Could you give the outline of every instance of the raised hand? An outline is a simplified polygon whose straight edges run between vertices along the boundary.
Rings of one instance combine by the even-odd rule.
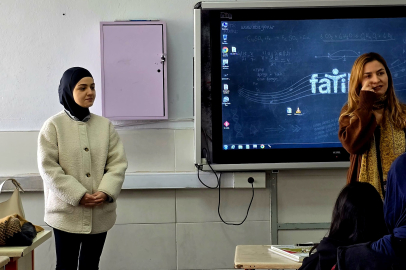
[[[366,80],[364,84],[362,86],[361,91],[368,91],[375,92],[371,85],[373,84],[368,80]]]

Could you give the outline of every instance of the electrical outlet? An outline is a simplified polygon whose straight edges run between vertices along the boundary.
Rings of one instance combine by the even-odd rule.
[[[250,177],[254,178],[254,182],[253,184],[254,188],[265,188],[266,186],[266,173],[264,172],[244,172],[238,173],[240,172],[235,172],[234,174],[233,172],[234,184],[234,188],[252,188],[251,184],[248,182],[248,178]]]

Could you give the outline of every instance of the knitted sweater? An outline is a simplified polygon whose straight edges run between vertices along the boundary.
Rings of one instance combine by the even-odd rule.
[[[116,218],[116,200],[119,194],[124,180],[127,162],[123,146],[118,135],[110,121],[103,117],[92,114],[88,122],[74,121],[63,111],[48,119],[44,124],[39,134],[37,155],[39,171],[44,183],[45,207],[45,222],[51,227],[71,233],[92,234],[106,232],[114,225]],[[85,193],[92,194],[97,191],[102,191],[112,198],[112,203],[104,202],[101,206],[91,207],[85,207],[78,204]]]

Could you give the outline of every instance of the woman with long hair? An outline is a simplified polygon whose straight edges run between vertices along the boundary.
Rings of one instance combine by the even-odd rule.
[[[350,154],[350,166],[347,177],[347,183],[357,181],[371,183],[384,198],[387,174],[393,161],[405,151],[406,106],[399,101],[395,94],[391,73],[385,60],[379,54],[371,52],[364,54],[357,58],[352,68],[349,85],[348,102],[342,109],[339,119],[339,138],[343,146]]]
[[[116,219],[116,200],[121,190],[127,166],[127,161],[122,143],[111,122],[106,118],[90,113],[89,108],[93,105],[96,95],[94,80],[90,72],[84,68],[74,67],[65,71],[59,84],[59,100],[65,109],[49,118],[44,124],[40,132],[38,142],[38,166],[44,184],[45,210],[45,221],[54,231],[57,264],[55,269],[59,270],[76,269],[79,263],[79,270],[97,270],[108,230],[112,228]]]
[[[327,236],[322,239],[320,243],[316,248],[317,252],[304,259],[303,264],[300,270],[331,270],[337,261],[337,248],[340,246],[346,246],[371,241],[377,240],[387,233],[383,212],[383,203],[379,194],[373,186],[367,183],[353,182],[343,188],[337,199],[333,210],[331,226]]]
[[[406,154],[403,154],[394,161],[388,174],[387,185],[387,191],[384,204],[384,215],[387,228],[389,233],[377,241],[345,247],[340,247],[337,253],[338,261],[337,265],[339,270],[348,270],[352,269],[365,270],[402,270],[406,269],[406,262],[405,258],[406,252]],[[371,223],[370,227],[375,227]]]

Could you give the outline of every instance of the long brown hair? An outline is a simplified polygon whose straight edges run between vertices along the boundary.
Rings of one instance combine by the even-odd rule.
[[[385,68],[388,78],[388,88],[386,92],[386,104],[385,109],[388,113],[390,121],[398,128],[402,129],[406,128],[406,105],[402,104],[398,99],[395,94],[392,76],[388,66],[386,62],[382,56],[377,53],[371,52],[362,55],[358,57],[355,61],[351,71],[349,86],[348,102],[348,106],[346,111],[340,115],[340,119],[344,116],[348,116],[353,117],[353,113],[357,108],[359,103],[360,97],[359,97],[362,85],[364,66],[368,63],[376,60],[382,64]]]

